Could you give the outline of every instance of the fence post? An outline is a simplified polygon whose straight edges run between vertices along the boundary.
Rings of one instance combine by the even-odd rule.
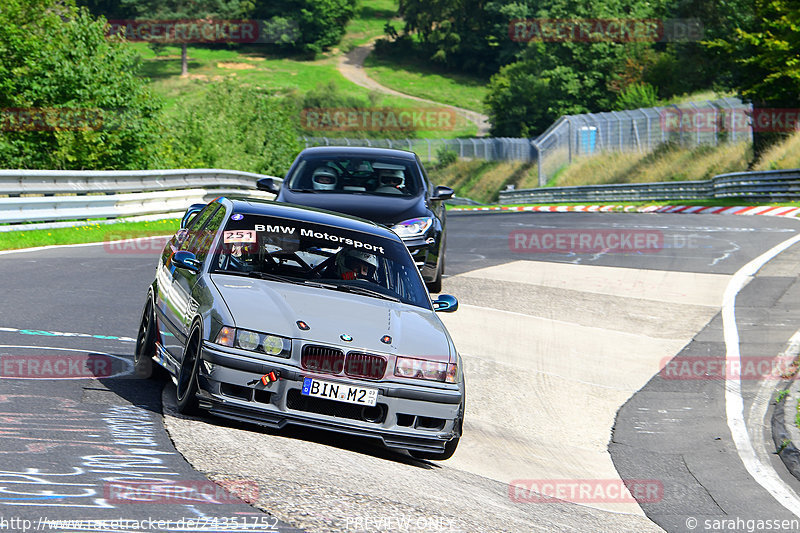
[[[546,183],[546,177],[544,174],[542,164],[542,156],[540,147],[535,139],[530,141],[532,147],[536,151],[537,169],[537,174],[539,187],[544,187]]]
[[[568,135],[568,161],[570,165],[572,163],[573,153],[573,138],[572,117],[567,115]]]

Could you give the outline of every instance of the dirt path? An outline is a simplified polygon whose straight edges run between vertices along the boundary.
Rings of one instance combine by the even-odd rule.
[[[374,43],[369,43],[355,48],[348,53],[338,57],[338,69],[343,76],[352,82],[362,87],[386,94],[411,99],[433,105],[445,107],[452,109],[461,117],[477,125],[478,129],[477,136],[482,137],[488,135],[490,124],[486,115],[470,110],[406,94],[384,86],[369,77],[366,73],[363,66],[366,58],[373,49]]]

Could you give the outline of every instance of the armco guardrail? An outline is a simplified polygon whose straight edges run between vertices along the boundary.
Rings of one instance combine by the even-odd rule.
[[[669,201],[699,199],[744,198],[752,200],[777,201],[800,198],[800,169],[734,173],[719,175],[709,180],[696,181],[665,182],[564,187],[553,187],[500,191],[499,198],[500,203],[579,202],[626,201]]]
[[[218,196],[247,193],[250,197],[273,198],[271,194],[256,190],[256,180],[267,176],[258,174],[228,170],[204,169],[186,170],[130,171],[68,171],[0,170],[0,194],[9,196],[0,198],[0,223],[38,222],[96,218],[114,218],[141,215],[182,213],[192,203],[206,202]]]

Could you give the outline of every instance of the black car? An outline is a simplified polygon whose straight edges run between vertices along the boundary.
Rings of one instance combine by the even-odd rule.
[[[278,195],[275,201],[326,209],[364,218],[389,227],[402,238],[412,255],[430,292],[440,292],[442,275],[445,267],[446,230],[444,201],[452,197],[453,189],[443,186],[432,187],[418,156],[413,152],[391,149],[335,146],[307,148],[300,153],[290,168],[282,186],[270,177],[258,181],[258,188]]]

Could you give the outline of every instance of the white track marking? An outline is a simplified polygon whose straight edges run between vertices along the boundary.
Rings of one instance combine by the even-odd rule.
[[[740,377],[726,380],[725,395],[727,422],[740,458],[750,475],[782,505],[796,516],[800,517],[800,499],[788,485],[782,480],[771,466],[761,461],[752,444],[744,418],[744,403],[741,393],[741,384]],[[779,254],[800,241],[800,234],[774,247],[751,261],[736,272],[725,290],[722,312],[727,368],[737,368],[741,363],[739,344],[739,336],[735,316],[735,300],[738,293],[764,264]]]
[[[753,439],[754,447],[760,460],[764,464],[769,464],[770,459],[767,450],[773,446],[772,440],[765,437],[764,429],[769,429],[769,424],[765,424],[766,415],[768,411],[769,404],[773,397],[774,392],[776,392],[775,384],[779,383],[780,375],[773,375],[761,381],[760,386],[753,400],[748,419],[749,427],[754,429]],[[779,362],[784,362],[795,359],[800,351],[800,329],[789,339],[786,347],[782,353],[775,358]],[[774,368],[780,368],[777,364]]]
[[[155,239],[160,239],[170,237],[174,234],[167,235],[163,235],[140,237],[129,239],[110,241],[102,241],[86,243],[54,245],[50,245],[28,248],[17,249],[0,251],[0,255],[4,255],[18,253],[31,252],[44,250],[62,248],[71,248],[108,245],[113,243],[117,243]]]

